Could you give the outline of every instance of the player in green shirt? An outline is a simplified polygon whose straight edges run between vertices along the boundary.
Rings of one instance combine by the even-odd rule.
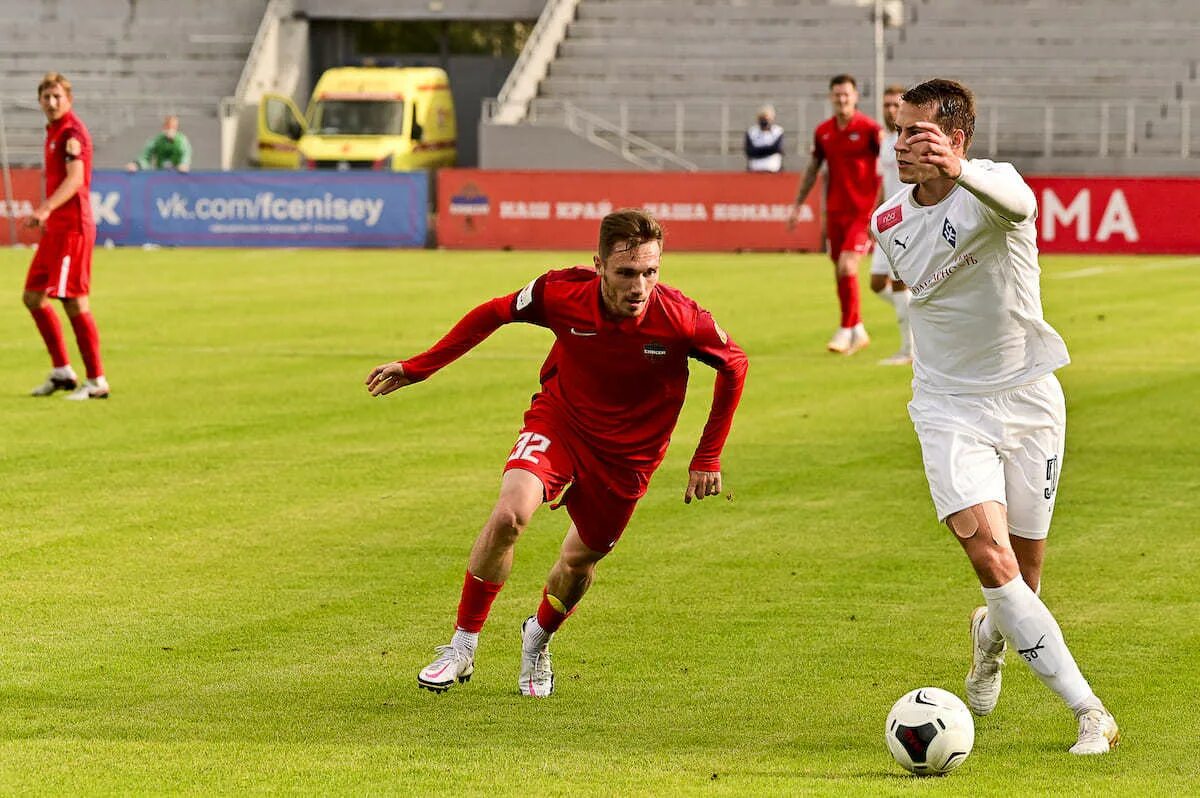
[[[178,116],[167,116],[164,122],[162,132],[148,140],[142,152],[137,160],[126,165],[128,171],[137,171],[141,169],[174,169],[181,172],[189,172],[191,160],[191,146],[186,136],[178,130],[179,126]]]

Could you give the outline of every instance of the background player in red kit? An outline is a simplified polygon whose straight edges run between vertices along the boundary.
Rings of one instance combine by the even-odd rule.
[[[99,337],[89,303],[91,261],[96,229],[90,206],[90,184],[92,168],[92,141],[85,126],[72,110],[71,83],[60,73],[46,73],[38,87],[38,98],[48,122],[44,153],[46,198],[24,222],[31,227],[42,227],[44,232],[27,275],[23,297],[50,354],[53,368],[45,383],[31,391],[34,396],[48,396],[59,390],[68,390],[67,399],[78,400],[108,398],[109,392],[100,357]],[[60,321],[50,302],[50,298],[61,300],[70,320],[86,369],[87,381],[81,385],[69,363]]]
[[[665,452],[686,393],[689,356],[718,370],[709,418],[690,466],[684,502],[721,493],[720,457],[742,389],[747,368],[746,355],[700,306],[677,290],[658,283],[663,230],[645,211],[625,209],[603,218],[594,269],[579,267],[547,272],[516,293],[488,301],[470,312],[425,354],[373,368],[366,381],[372,395],[383,395],[427,377],[470,350],[503,324],[522,321],[551,329],[556,339],[541,370],[541,390],[533,399],[505,468],[499,498],[471,551],[451,644],[438,647],[438,657],[418,674],[418,685],[439,693],[472,676],[477,639],[494,599],[511,571],[514,545],[536,508],[561,496],[572,522],[546,584],[538,611],[522,624],[522,662],[518,688],[524,696],[545,697],[554,689],[548,645],[551,637],[588,590],[596,564],[615,546]]]
[[[834,263],[841,316],[840,326],[826,346],[831,352],[852,354],[869,344],[870,339],[861,320],[858,278],[858,265],[862,256],[871,251],[869,222],[878,199],[880,180],[877,167],[882,132],[879,124],[857,110],[858,94],[855,78],[841,73],[830,80],[830,99],[834,114],[815,128],[811,158],[788,219],[788,230],[795,226],[800,209],[816,181],[822,162],[828,161],[828,184],[826,202],[826,225],[831,257]]]

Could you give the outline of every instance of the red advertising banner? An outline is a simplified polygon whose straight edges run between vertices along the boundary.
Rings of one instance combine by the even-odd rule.
[[[1039,250],[1046,253],[1200,254],[1200,179],[1190,178],[1084,176],[1080,177],[1032,177],[1027,180],[1037,195],[1039,210]]]
[[[22,168],[10,170],[13,197],[7,196],[5,182],[0,178],[0,245],[10,245],[14,243],[33,244],[40,240],[41,232],[37,230],[23,227],[22,221],[31,214],[42,198],[42,175],[39,169]],[[14,226],[17,232],[17,241],[13,242],[11,232]],[[15,224],[10,225],[10,218]]]
[[[785,223],[800,181],[798,174],[503,171],[444,169],[438,173],[438,210],[437,233],[439,246],[466,249],[595,249],[600,219],[611,211],[625,207],[645,207],[664,225],[667,248],[676,251],[707,251],[770,250],[820,251],[823,242],[816,198],[821,194],[820,185],[812,193],[794,230],[788,231]]]

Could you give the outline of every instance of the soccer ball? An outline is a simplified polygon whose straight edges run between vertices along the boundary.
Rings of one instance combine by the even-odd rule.
[[[885,743],[898,764],[916,775],[944,775],[959,767],[965,760],[972,749],[974,738],[974,724],[968,708],[956,695],[938,688],[926,687],[911,691],[896,702],[888,716],[885,729]]]

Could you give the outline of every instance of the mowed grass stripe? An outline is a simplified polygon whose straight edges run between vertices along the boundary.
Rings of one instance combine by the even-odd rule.
[[[1200,486],[1194,408],[1200,385],[1199,271],[1185,258],[1044,258],[1047,278],[1103,265],[1104,275],[1043,281],[1047,315],[1068,341],[1075,362],[1061,373],[1069,404],[1068,448],[1043,592],[1095,687],[1118,715],[1127,739],[1115,756],[1081,762],[1064,753],[1075,732],[1067,714],[1019,661],[1010,661],[1000,708],[977,724],[976,752],[948,781],[913,781],[892,764],[880,740],[887,708],[909,688],[929,684],[961,692],[967,614],[980,598],[965,559],[934,519],[907,410],[908,372],[874,365],[897,344],[890,310],[864,292],[864,312],[876,343],[851,359],[822,351],[836,317],[830,267],[824,256],[667,254],[663,277],[707,306],[752,356],[749,384],[723,463],[732,498],[682,505],[687,463],[707,413],[713,373],[698,364],[670,455],[591,593],[555,642],[558,694],[542,703],[516,696],[517,624],[531,612],[568,520],[562,511],[540,511],[518,548],[516,567],[485,631],[474,680],[440,697],[415,690],[414,675],[449,633],[467,551],[488,510],[550,339],[543,330],[511,325],[432,380],[384,400],[368,398],[361,382],[371,365],[425,348],[474,303],[519,288],[544,269],[590,260],[585,253],[334,252],[205,250],[97,251],[94,302],[114,391],[111,401],[79,404],[25,397],[47,366],[30,318],[16,303],[0,319],[0,410],[5,417],[0,475],[5,570],[0,605],[0,790],[53,793],[205,792],[706,795],[908,795],[920,792],[1170,795],[1194,788],[1200,721],[1186,707],[1198,661],[1194,495]],[[0,251],[15,287],[29,252]]]

